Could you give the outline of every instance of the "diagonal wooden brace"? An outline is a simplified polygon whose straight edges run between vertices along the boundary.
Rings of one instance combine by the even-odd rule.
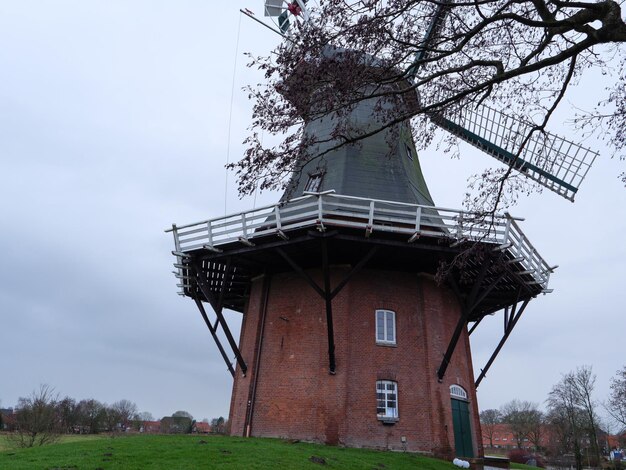
[[[205,309],[201,301],[196,297],[194,297],[194,300],[217,346],[227,366],[230,373],[234,377],[235,373],[232,364],[221,343],[218,337],[216,332],[216,328],[211,324],[209,320]]]
[[[229,278],[232,277],[232,266],[230,260],[227,263],[226,270],[223,277],[219,297],[216,298],[215,294],[212,292],[206,280],[200,274],[202,269],[196,259],[191,264],[192,270],[195,276],[197,285],[204,296],[210,303],[224,332],[230,346],[244,375],[247,373],[247,366],[235,341],[222,313],[224,296],[229,282]]]
[[[475,383],[475,387],[477,388],[485,376],[487,372],[496,358],[501,349],[504,345],[510,334],[524,311],[530,299],[525,299],[519,311],[508,323],[502,338],[485,366],[481,371],[479,376]]]
[[[494,264],[491,258],[488,262],[484,262],[479,273],[474,281],[470,294],[463,303],[462,312],[441,363],[437,372],[438,382],[442,381],[455,349],[463,329],[466,325],[472,313],[481,300],[485,298],[504,276],[504,272],[493,281],[481,292],[480,289],[489,268]],[[451,280],[452,288],[459,293],[458,287],[452,278]]]

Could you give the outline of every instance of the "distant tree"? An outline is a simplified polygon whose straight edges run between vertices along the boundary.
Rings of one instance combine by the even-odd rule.
[[[496,429],[496,425],[500,424],[502,419],[502,415],[499,410],[495,409],[488,409],[480,412],[480,418],[481,426],[484,437],[489,438],[490,445],[493,449],[493,439]]]
[[[136,404],[126,399],[123,399],[119,401],[114,403],[110,406],[110,410],[117,420],[116,428],[123,430],[130,426],[133,416],[137,414],[137,408]]]
[[[611,386],[610,384],[611,391],[608,403],[606,409],[611,416],[622,428],[626,429],[626,365],[621,370],[617,371],[616,376],[611,379]]]
[[[61,400],[57,403],[57,411],[61,426],[64,432],[69,433],[74,432],[74,427],[78,425],[78,407],[76,401],[72,398],[66,396],[66,397]]]
[[[132,419],[132,426],[136,431],[140,431],[146,421],[154,421],[153,415],[149,412],[144,411],[144,412],[135,413]]]
[[[190,419],[191,420],[193,420],[193,416],[188,412],[183,410],[179,410],[172,414],[172,417],[186,417]]]
[[[61,425],[57,415],[57,397],[54,393],[54,389],[47,385],[41,385],[38,391],[34,391],[29,397],[19,397],[15,415],[16,421],[16,432],[10,436],[19,447],[28,447],[39,446],[55,442],[59,437],[62,431]]]
[[[174,434],[183,433],[191,433],[195,422],[188,416],[178,416],[174,416],[161,418],[160,427],[162,433],[170,433]]]
[[[215,418],[211,420],[211,432],[218,434],[224,434],[225,432],[225,427],[226,423],[225,419],[221,416],[219,418]]]
[[[78,408],[78,415],[79,425],[81,428],[81,433],[86,432],[92,434],[96,434],[102,431],[106,423],[106,407],[100,402],[94,399],[86,399],[80,401],[77,406]]]
[[[107,431],[113,434],[118,432],[117,426],[119,422],[119,418],[115,410],[110,406],[104,403],[103,414],[103,430]]]
[[[537,404],[526,401],[514,400],[501,407],[502,421],[508,424],[516,442],[518,448],[522,448],[524,439],[529,439],[529,434],[534,430],[537,425],[537,419],[540,414]]]
[[[557,433],[562,436],[564,447],[569,447],[574,454],[577,470],[581,470],[583,465],[583,444],[585,440],[589,440],[590,446],[590,452],[595,462],[599,462],[599,448],[597,438],[597,422],[596,405],[592,398],[595,381],[595,376],[592,372],[591,367],[584,366],[564,375],[561,380],[552,389],[549,395],[548,400],[550,422]]]
[[[545,416],[543,412],[537,408],[533,410],[529,410],[527,424],[527,438],[530,443],[534,446],[535,450],[541,450],[542,444],[543,433],[545,424]]]
[[[597,110],[581,118],[579,125],[606,138],[612,150],[622,158],[625,152],[626,100],[624,49],[626,29],[620,1],[600,0],[589,2],[554,0],[483,0],[479,2],[414,0],[388,1],[335,1],[319,2],[306,26],[300,27],[275,50],[250,62],[264,73],[267,83],[250,89],[249,96],[254,103],[252,128],[245,157],[230,166],[238,171],[240,193],[251,194],[258,188],[277,188],[288,180],[283,176],[300,169],[303,164],[340,146],[352,143],[411,118],[412,133],[425,145],[432,141],[435,128],[427,116],[473,108],[482,102],[537,125],[528,132],[541,133],[564,99],[569,87],[594,70],[601,71],[606,80],[606,90]],[[352,114],[360,102],[369,99],[379,100],[373,125],[362,129],[353,125]],[[304,125],[317,119],[324,119],[324,126],[330,126],[331,138],[308,135]],[[491,170],[482,174],[480,180],[486,185],[499,186],[511,177],[510,173]],[[392,105],[419,93],[415,106]],[[329,60],[328,45],[343,51],[337,60]],[[486,202],[490,208],[499,201],[500,189]],[[415,72],[415,81],[411,83],[406,78]],[[479,187],[479,197],[488,189]],[[376,69],[366,66],[372,63],[379,65]]]
[[[137,414],[138,419],[139,419],[142,421],[154,421],[154,417],[153,416],[150,412],[144,411]]]

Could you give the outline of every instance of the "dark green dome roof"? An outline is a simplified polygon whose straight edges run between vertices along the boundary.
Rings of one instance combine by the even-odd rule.
[[[300,196],[306,191],[312,189],[316,192],[334,190],[337,194],[415,204],[435,206],[422,173],[414,144],[408,129],[408,124],[395,126],[363,139],[354,144],[347,144],[316,157],[332,144],[319,144],[307,152],[314,157],[294,174],[283,199],[290,199]],[[313,135],[317,141],[332,140],[333,114],[306,124],[305,135]],[[359,128],[364,129],[374,125],[373,119],[374,107],[373,100],[362,101],[349,117]],[[319,179],[319,186],[315,185],[315,179]]]

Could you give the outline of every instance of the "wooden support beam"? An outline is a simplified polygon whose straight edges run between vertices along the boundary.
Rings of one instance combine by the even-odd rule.
[[[208,318],[207,314],[201,301],[197,297],[193,297],[194,300],[217,346],[227,366],[230,373],[234,378],[235,372],[229,359],[216,333],[216,329],[212,326]]]
[[[292,269],[308,282],[311,287],[323,298],[327,297],[325,293],[310,276],[306,271],[305,271],[281,248],[276,248],[276,250],[279,254],[290,265]]]
[[[468,333],[468,335],[471,335],[473,332],[478,326],[484,317],[484,316],[478,319],[470,329]]]
[[[480,288],[488,270],[492,266],[491,258],[483,263],[481,269],[476,278],[469,296],[462,306],[462,312],[441,363],[437,373],[438,381],[442,381],[455,349],[461,334],[473,310],[477,304],[476,301]],[[457,283],[451,277],[453,287]],[[487,287],[489,290],[493,288],[493,284]],[[500,276],[496,282],[500,280],[502,276]]]
[[[196,282],[205,298],[211,305],[225,334],[226,338],[232,350],[236,357],[243,374],[245,375],[247,371],[247,366],[243,358],[236,342],[233,337],[229,327],[222,313],[224,296],[229,280],[228,278],[232,275],[232,264],[228,263],[223,277],[221,280],[221,287],[218,299],[210,288],[207,281],[201,274],[201,267],[198,261],[194,260],[191,264],[196,277]]]
[[[473,312],[490,293],[503,278],[506,274],[504,272],[498,276],[494,281],[490,283],[488,287],[479,294],[470,308],[471,311]]]
[[[530,299],[525,299],[519,311],[513,319],[508,323],[508,327],[499,343],[485,366],[481,371],[479,376],[475,383],[475,387],[477,388],[485,376],[487,372],[496,358],[501,349],[505,343],[516,324],[524,311]]]
[[[332,310],[332,300],[330,284],[330,273],[328,259],[328,253],[327,240],[323,238],[321,242],[322,248],[322,268],[324,279],[324,294],[326,310],[327,331],[328,337],[329,372],[334,375],[336,372],[336,364],[334,338],[334,332]]]
[[[339,293],[352,277],[355,274],[372,258],[379,248],[375,246],[368,251],[368,252],[351,270],[346,276],[334,289],[331,294],[331,299],[335,297]]]

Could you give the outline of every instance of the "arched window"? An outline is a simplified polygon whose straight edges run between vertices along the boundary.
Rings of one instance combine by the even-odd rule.
[[[467,392],[460,386],[455,384],[450,386],[450,394],[452,398],[460,399],[463,400],[467,400],[468,398]]]
[[[377,418],[384,421],[397,421],[398,417],[398,405],[397,382],[388,380],[378,380],[376,383],[377,409]]]

